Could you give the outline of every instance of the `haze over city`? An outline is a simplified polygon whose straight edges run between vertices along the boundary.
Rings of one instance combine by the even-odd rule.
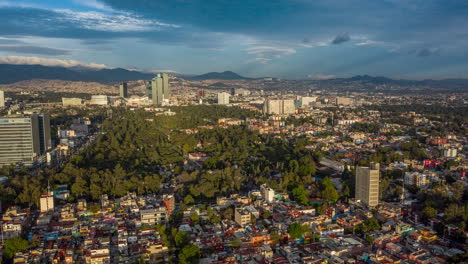
[[[86,65],[99,68],[118,67],[151,71],[173,71],[188,74],[201,74],[206,72],[230,70],[251,77],[263,77],[268,76],[293,79],[324,79],[365,74],[395,78],[416,79],[467,78],[468,61],[468,1],[424,0],[367,0],[363,1],[329,0],[308,1],[300,0],[216,1],[209,0],[179,1],[83,0],[45,1],[24,0],[12,1],[1,0],[0,5],[0,63],[59,65]]]

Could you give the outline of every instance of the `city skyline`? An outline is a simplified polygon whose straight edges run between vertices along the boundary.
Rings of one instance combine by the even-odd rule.
[[[0,35],[0,63],[10,64],[37,64],[59,66],[87,66],[95,68],[123,68],[159,72],[180,72],[188,74],[200,74],[208,72],[230,70],[249,77],[260,77],[269,76],[296,79],[323,79],[366,74],[408,79],[468,78],[465,70],[468,63],[468,54],[465,47],[468,42],[467,24],[468,4],[461,1],[400,1],[396,0],[374,1],[257,1],[253,4],[218,1],[181,1],[161,2],[111,0],[61,1],[22,1],[0,1],[0,11],[3,29]]]

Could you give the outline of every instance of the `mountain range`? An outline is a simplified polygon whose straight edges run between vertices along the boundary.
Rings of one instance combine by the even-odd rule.
[[[37,79],[52,80],[95,82],[107,84],[125,81],[145,80],[149,80],[155,76],[155,73],[149,73],[138,71],[119,68],[109,69],[75,68],[55,67],[39,65],[30,65],[0,64],[0,84],[9,84],[21,81]],[[375,77],[367,75],[359,75],[348,78],[339,78],[324,80],[304,80],[304,81],[328,83],[330,84],[337,83],[362,83],[372,85],[385,85],[418,86],[430,86],[436,88],[442,87],[449,88],[455,88],[464,90],[468,90],[468,79],[419,80],[397,80],[384,77]],[[212,80],[255,80],[257,79],[245,77],[231,71],[225,71],[223,72],[212,72],[194,76],[177,74],[178,77],[193,81]]]

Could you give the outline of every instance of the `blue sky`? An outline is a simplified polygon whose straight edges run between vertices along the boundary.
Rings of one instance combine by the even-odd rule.
[[[251,77],[268,76],[296,79],[311,78],[318,79],[366,74],[410,79],[468,77],[468,1],[464,0],[117,0],[5,0],[0,0],[0,63],[38,63],[46,65],[89,65],[95,67],[119,67],[152,71],[168,70],[191,74],[199,74],[211,71],[231,70]]]

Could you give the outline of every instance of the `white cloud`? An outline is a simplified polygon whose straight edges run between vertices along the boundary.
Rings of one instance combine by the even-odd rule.
[[[244,50],[246,50],[248,54],[256,55],[256,58],[252,59],[247,62],[255,62],[263,64],[265,64],[275,58],[280,58],[285,55],[288,55],[296,53],[296,50],[292,48],[288,48],[271,46],[254,46],[256,47],[251,47]]]
[[[65,60],[46,58],[36,57],[14,56],[0,56],[0,64],[5,64],[28,65],[41,65],[46,66],[65,67],[69,68],[70,67],[74,67],[78,66],[99,69],[108,69],[112,68],[102,64],[90,63],[86,63],[74,60]]]
[[[307,74],[307,78],[318,80],[324,80],[336,78],[336,76],[334,75],[318,74],[309,74],[308,76]]]
[[[121,12],[109,14],[95,11],[75,11],[67,9],[55,9],[54,11],[64,15],[63,20],[75,23],[81,27],[86,29],[107,31],[116,32],[139,31],[145,31],[158,30],[165,27],[174,28],[181,27],[174,24],[168,24],[153,20],[146,19],[126,13]]]
[[[107,11],[114,11],[112,8],[97,0],[73,0],[73,2],[79,5],[80,5],[96,9]]]

